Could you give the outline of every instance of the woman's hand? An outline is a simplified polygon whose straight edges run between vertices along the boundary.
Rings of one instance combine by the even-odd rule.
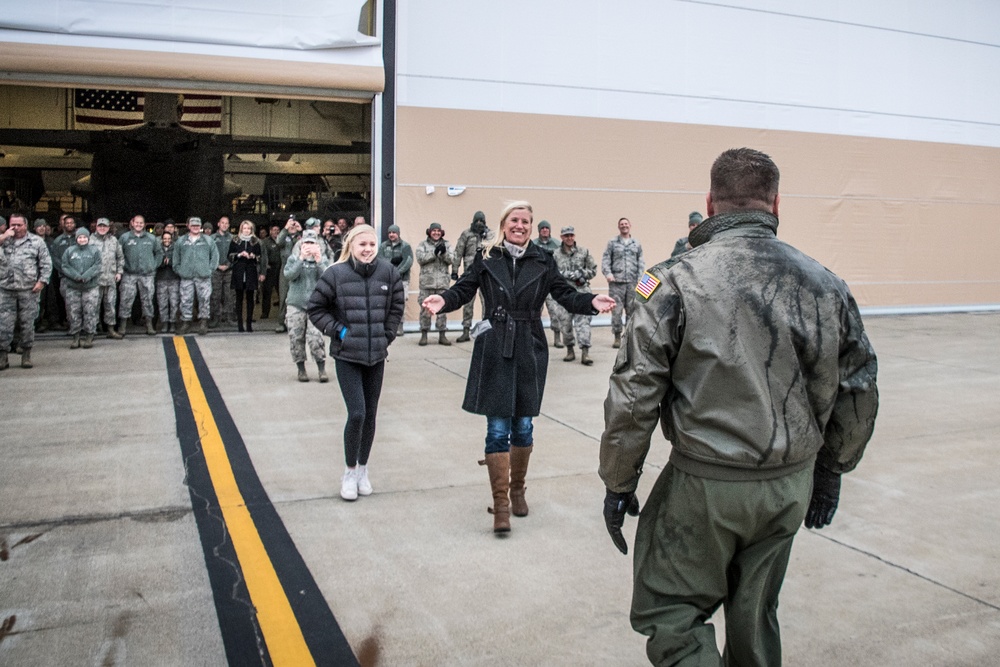
[[[422,302],[421,306],[429,311],[432,315],[436,315],[445,305],[444,299],[439,295],[430,295]]]
[[[592,299],[592,306],[601,313],[610,312],[615,307],[616,303],[614,299],[607,295],[599,294]]]

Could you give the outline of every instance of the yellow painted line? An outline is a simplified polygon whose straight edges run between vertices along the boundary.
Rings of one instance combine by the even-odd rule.
[[[247,586],[273,664],[278,666],[287,665],[302,666],[315,664],[283,588],[266,551],[239,489],[219,431],[197,375],[184,337],[174,336],[173,341],[178,355],[181,371],[213,486]]]

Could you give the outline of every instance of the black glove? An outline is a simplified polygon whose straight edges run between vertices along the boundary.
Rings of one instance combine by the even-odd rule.
[[[841,475],[830,471],[818,463],[814,467],[812,496],[805,520],[805,524],[807,528],[821,529],[831,523],[838,506],[841,484]]]
[[[457,272],[453,272],[452,271],[451,278],[453,281],[457,281],[459,277],[459,276]]]
[[[614,544],[623,555],[628,553],[627,543],[621,531],[626,513],[636,517],[639,513],[639,502],[634,493],[616,493],[607,489],[603,512],[608,531]]]
[[[390,261],[393,265],[398,267],[401,263],[402,263],[403,259],[401,256],[397,256],[392,258],[391,257]]]
[[[444,242],[439,242],[435,247],[434,251],[436,255],[441,256],[445,255],[447,251],[447,248]]]

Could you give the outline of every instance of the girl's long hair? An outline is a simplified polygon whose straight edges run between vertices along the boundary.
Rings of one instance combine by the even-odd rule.
[[[341,263],[346,261],[351,257],[352,249],[354,241],[359,235],[367,233],[373,235],[378,243],[378,236],[375,230],[372,226],[365,224],[355,226],[349,231],[344,240],[340,256],[335,263]]]

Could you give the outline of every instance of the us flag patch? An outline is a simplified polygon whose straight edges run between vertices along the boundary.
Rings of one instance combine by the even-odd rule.
[[[649,298],[660,284],[660,280],[648,272],[645,272],[635,287],[636,294],[637,293],[646,299],[650,299]]]

